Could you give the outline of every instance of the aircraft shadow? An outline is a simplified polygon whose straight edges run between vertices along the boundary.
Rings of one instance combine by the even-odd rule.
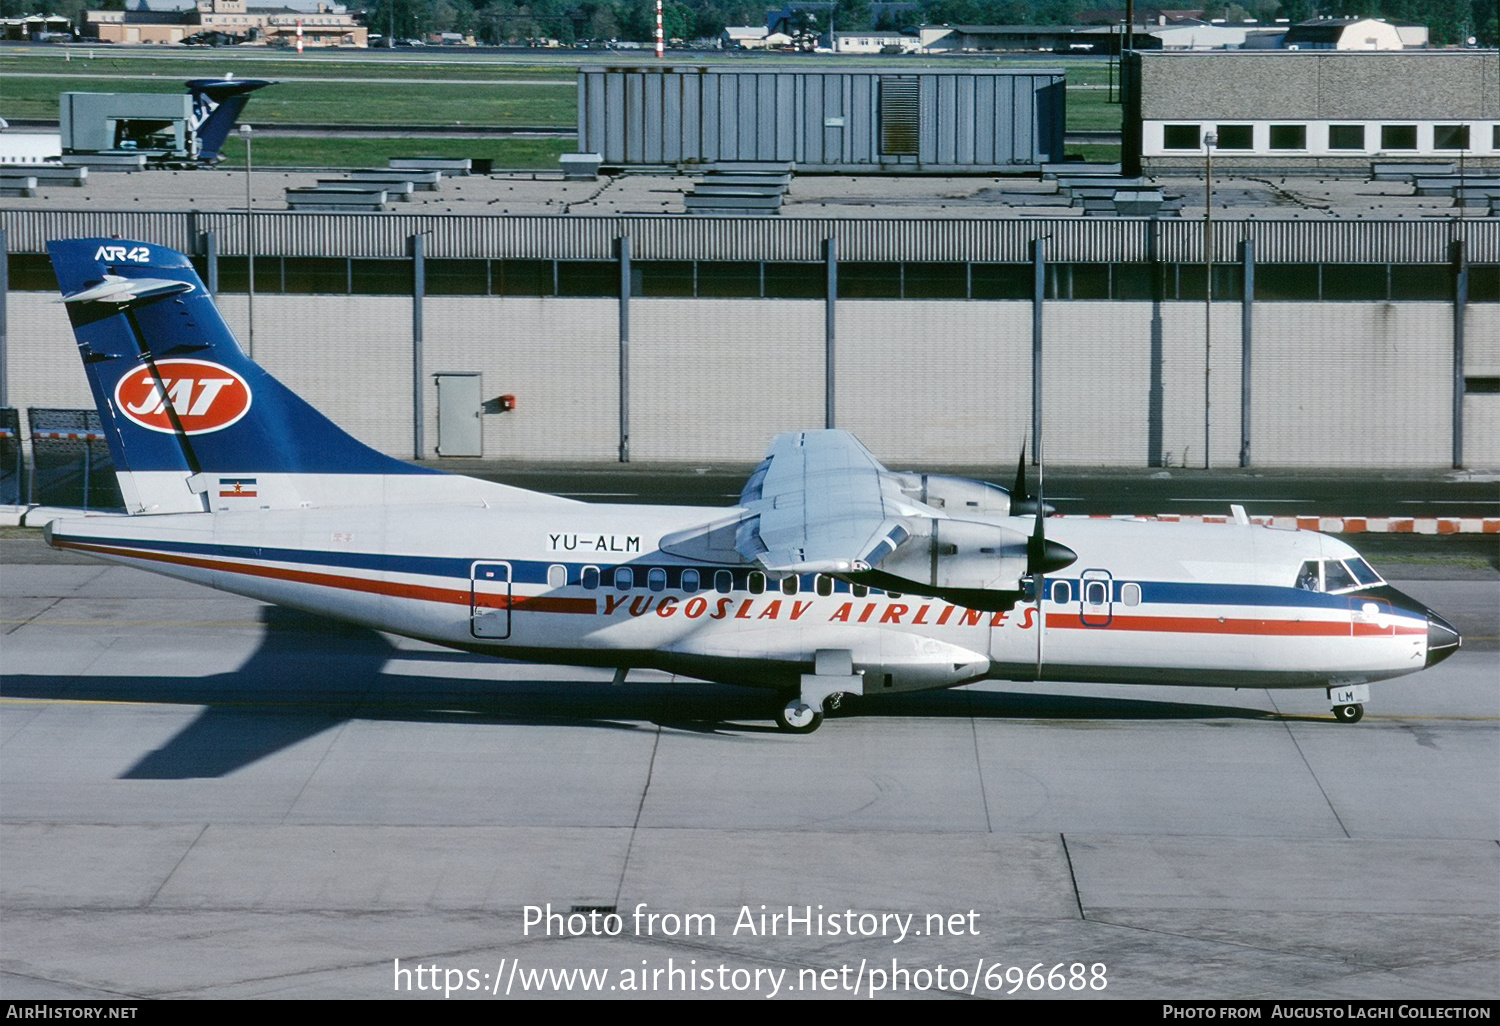
[[[378,632],[278,607],[263,608],[266,629],[261,647],[236,671],[192,677],[6,675],[0,682],[0,696],[16,698],[202,706],[200,715],[160,747],[142,756],[120,779],[190,779],[222,777],[351,719],[428,723],[450,722],[566,726],[619,730],[651,729],[650,725],[703,734],[772,733],[776,699],[770,692],[719,684],[559,682],[555,680],[467,680],[386,672],[385,665],[400,653]],[[1260,710],[1184,702],[964,690],[873,697],[860,701],[852,714],[864,717],[1096,720],[1287,719]],[[490,664],[488,657],[456,652],[423,653],[423,661]]]

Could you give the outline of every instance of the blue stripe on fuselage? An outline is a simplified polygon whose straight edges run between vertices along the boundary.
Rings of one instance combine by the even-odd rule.
[[[124,546],[163,553],[212,557],[228,560],[250,560],[387,573],[413,574],[468,581],[475,558],[312,550],[202,543],[69,536],[65,540],[108,546]],[[1143,604],[1269,607],[1347,610],[1351,593],[1329,594],[1263,585],[1113,580],[1112,601],[1119,605],[1122,584],[1140,584]],[[615,566],[660,567],[669,570],[667,590],[680,590],[680,572],[686,569],[698,569],[701,576],[700,591],[713,591],[713,573],[726,569],[735,574],[735,591],[747,590],[744,579],[751,570],[712,564],[686,564],[662,560],[644,559],[628,563],[602,565],[606,573]],[[512,583],[546,585],[550,566],[566,566],[569,586],[578,586],[583,567],[600,563],[547,560],[523,560],[483,557],[489,561],[510,563]],[[1081,579],[1049,576],[1047,582],[1068,581],[1074,597],[1065,607],[1077,605]],[[816,598],[810,575],[804,575],[798,594]],[[850,584],[835,580],[835,594],[849,594]],[[630,591],[645,590],[645,577],[641,574]],[[773,582],[768,582],[765,595],[779,593]],[[598,590],[615,590],[605,580]],[[871,597],[885,597],[872,588]]]

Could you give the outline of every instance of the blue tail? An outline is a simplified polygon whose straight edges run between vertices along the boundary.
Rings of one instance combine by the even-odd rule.
[[[273,83],[262,80],[236,79],[199,79],[186,82],[192,97],[194,127],[198,146],[197,159],[209,163],[218,162],[223,145],[248,100],[250,93]]]
[[[169,249],[117,238],[51,241],[49,251],[129,508],[135,511],[177,512],[317,503],[343,504],[372,498],[372,487],[356,487],[356,477],[370,486],[397,478],[447,476],[385,456],[354,439],[244,355],[187,257]],[[375,501],[389,489],[380,484]]]

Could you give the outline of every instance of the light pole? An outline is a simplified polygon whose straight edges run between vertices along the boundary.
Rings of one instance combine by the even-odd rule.
[[[253,309],[255,289],[254,265],[256,244],[253,213],[252,174],[253,167],[252,156],[252,127],[248,124],[241,124],[238,129],[246,145],[246,203],[247,303],[247,356],[254,360],[254,320]]]
[[[1210,447],[1211,407],[1210,389],[1211,379],[1211,331],[1213,276],[1212,223],[1212,151],[1217,142],[1216,132],[1205,132],[1203,139],[1206,163],[1205,184],[1205,208],[1203,238],[1203,247],[1205,266],[1205,349],[1204,442],[1203,465],[1205,470],[1210,469]]]

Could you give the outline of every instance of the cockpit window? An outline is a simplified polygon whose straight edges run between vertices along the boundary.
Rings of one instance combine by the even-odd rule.
[[[1308,561],[1303,564],[1297,576],[1295,585],[1298,589],[1312,591],[1322,591],[1320,568],[1319,561]]]
[[[1383,579],[1361,558],[1355,557],[1344,562],[1354,576],[1361,587],[1384,584]]]
[[[1324,561],[1324,590],[1328,592],[1336,592],[1353,589],[1357,586],[1357,582],[1342,562],[1332,560]]]
[[[1346,561],[1330,560],[1304,562],[1296,578],[1295,587],[1303,590],[1336,593],[1351,591],[1383,584],[1382,578],[1361,558],[1356,557]]]

